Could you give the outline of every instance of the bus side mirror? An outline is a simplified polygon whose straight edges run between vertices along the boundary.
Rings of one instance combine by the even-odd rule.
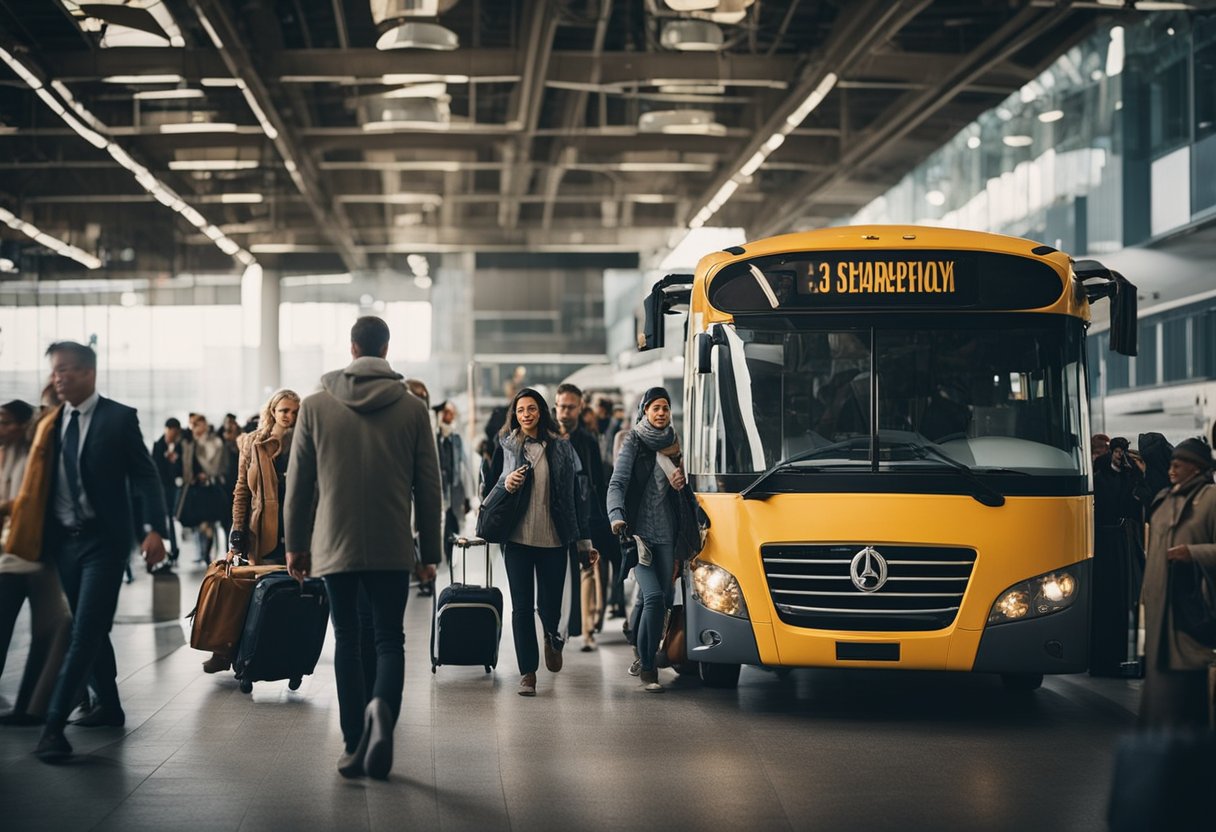
[[[1091,260],[1083,260],[1074,262],[1074,273],[1083,286],[1087,299],[1091,304],[1102,298],[1108,298],[1111,304],[1110,315],[1110,348],[1117,353],[1130,357],[1136,355],[1138,350],[1138,304],[1136,288],[1118,272],[1109,269],[1099,262]]]
[[[643,351],[663,348],[665,341],[664,294],[657,284],[647,296],[644,302],[644,321],[643,332],[639,340],[639,350]]]
[[[686,306],[690,302],[693,274],[669,274],[653,285],[643,304],[644,319],[642,332],[638,336],[638,350],[644,351],[665,347],[665,315],[675,313],[677,306]]]
[[[712,372],[712,359],[714,347],[726,343],[721,330],[721,324],[714,324],[708,332],[698,334],[695,339],[696,355],[696,370],[698,374],[708,374]]]
[[[1118,273],[1114,272],[1115,289],[1111,301],[1110,345],[1113,350],[1125,356],[1135,356],[1138,351],[1138,301],[1135,287]]]

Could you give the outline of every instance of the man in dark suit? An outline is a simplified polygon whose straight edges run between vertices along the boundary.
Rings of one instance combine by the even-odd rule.
[[[96,354],[91,348],[74,342],[57,342],[48,349],[54,389],[64,404],[57,418],[44,525],[44,557],[56,564],[74,616],[70,643],[48,707],[45,728],[34,754],[45,762],[57,762],[73,752],[63,732],[66,721],[87,682],[97,696],[94,708],[76,724],[87,727],[124,725],[125,717],[118,695],[114,651],[109,638],[134,527],[129,493],[135,495],[144,515],[142,552],[149,567],[163,560],[166,510],[158,473],[142,439],[135,410],[96,394]]]

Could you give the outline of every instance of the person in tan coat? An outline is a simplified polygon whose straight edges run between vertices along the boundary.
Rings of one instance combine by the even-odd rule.
[[[1216,659],[1216,645],[1202,643],[1181,629],[1172,600],[1181,580],[1189,579],[1196,565],[1211,584],[1216,576],[1216,488],[1212,484],[1213,457],[1208,446],[1198,439],[1186,439],[1175,448],[1169,470],[1171,486],[1161,491],[1151,503],[1148,547],[1141,599],[1145,617],[1145,683],[1142,694],[1140,720],[1143,728],[1209,727],[1211,700],[1209,672]]]
[[[293,390],[283,389],[274,393],[263,408],[258,428],[253,434],[243,434],[236,440],[239,454],[232,506],[232,531],[229,537],[228,561],[240,556],[247,558],[253,565],[270,564],[285,564],[283,506],[292,430],[300,407],[300,397]],[[214,653],[203,664],[204,673],[217,673],[230,669],[233,656]]]

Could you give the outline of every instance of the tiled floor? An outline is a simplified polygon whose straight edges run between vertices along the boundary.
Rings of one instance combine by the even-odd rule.
[[[788,678],[745,668],[738,691],[715,691],[673,676],[667,695],[645,695],[625,673],[630,657],[615,621],[596,653],[567,652],[565,669],[556,678],[542,671],[536,699],[519,698],[509,631],[498,672],[487,677],[480,668],[442,668],[432,677],[427,656],[430,604],[413,598],[407,611],[407,673],[404,709],[396,736],[396,762],[390,782],[345,781],[333,769],[340,750],[331,648],[297,693],[282,683],[258,683],[252,696],[241,695],[232,676],[205,677],[198,667],[204,656],[185,647],[180,616],[191,608],[200,574],[183,567],[181,579],[142,576],[125,590],[114,636],[128,721],[125,729],[67,729],[79,755],[73,764],[48,768],[29,755],[39,729],[0,728],[0,830],[359,830],[740,829],[1100,829],[1103,823],[1114,744],[1132,726],[1135,684],[1078,677],[1051,680],[1034,696],[1008,696],[994,678],[946,674],[798,671]],[[14,697],[29,631],[22,624],[0,683],[0,697]]]

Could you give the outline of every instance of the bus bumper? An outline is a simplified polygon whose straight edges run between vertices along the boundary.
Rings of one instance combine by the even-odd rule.
[[[983,632],[972,669],[976,672],[1050,674],[1077,673],[1088,669],[1089,654],[1090,608],[1092,572],[1090,559],[1073,565],[1077,573],[1080,596],[1073,605],[1065,610],[1045,617],[987,627]]]
[[[732,617],[710,610],[703,606],[693,592],[685,592],[685,629],[688,657],[690,661],[747,665],[761,665],[761,661],[752,622],[748,619]],[[685,569],[685,586],[690,586],[690,577]]]

